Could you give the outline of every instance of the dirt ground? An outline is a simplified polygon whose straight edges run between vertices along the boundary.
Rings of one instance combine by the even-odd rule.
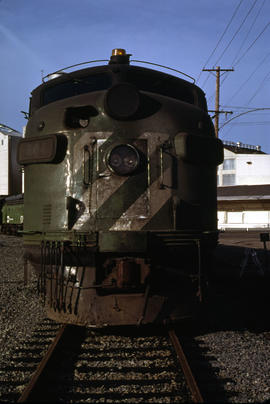
[[[219,244],[224,245],[231,245],[235,246],[253,248],[260,249],[264,249],[264,244],[260,239],[260,234],[262,233],[266,234],[265,233],[269,235],[270,233],[262,230],[263,231],[229,231],[221,232],[219,235]],[[270,250],[270,241],[266,241],[266,246],[267,250]]]

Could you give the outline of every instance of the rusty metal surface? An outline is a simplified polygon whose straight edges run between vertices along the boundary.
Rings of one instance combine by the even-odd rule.
[[[171,329],[168,331],[170,339],[175,350],[177,354],[178,359],[180,363],[185,377],[193,398],[193,402],[198,403],[203,403],[204,401],[201,394],[197,384],[191,370],[183,350],[181,346],[180,342],[173,329]]]
[[[159,323],[170,319],[175,321],[190,316],[195,306],[199,303],[198,296],[201,281],[200,248],[196,249],[196,240],[184,240],[183,246],[179,245],[179,241],[171,238],[167,239],[167,247],[171,255],[175,253],[181,251],[181,268],[176,267],[168,268],[168,258],[165,253],[163,259],[152,245],[151,252],[156,255],[155,259],[158,263],[152,271],[148,261],[144,257],[120,256],[105,254],[97,260],[94,253],[87,249],[86,242],[73,247],[69,243],[53,242],[42,243],[41,250],[41,264],[38,270],[39,276],[38,289],[49,317],[60,322],[79,324],[90,324],[97,327],[111,325],[147,323],[155,321]],[[195,253],[198,258],[191,262],[189,257],[191,252]],[[171,244],[173,239],[181,250],[175,249],[175,243]],[[176,281],[181,286],[175,288]],[[163,253],[165,247],[160,249]],[[192,251],[187,247],[192,246]],[[151,293],[146,292],[151,288]]]
[[[35,372],[32,376],[28,384],[20,397],[17,402],[22,403],[20,402],[24,402],[31,401],[31,395],[37,388],[37,383],[40,381],[42,373],[48,364],[49,361],[52,357],[60,340],[63,336],[64,333],[66,329],[66,325],[63,325],[59,330],[55,338],[51,344],[46,354],[43,358]]]

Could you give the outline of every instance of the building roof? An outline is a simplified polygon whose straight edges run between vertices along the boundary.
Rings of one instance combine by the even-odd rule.
[[[264,184],[262,185],[251,185],[229,186],[221,186],[217,188],[217,194],[218,200],[232,200],[249,199],[247,200],[256,199],[270,199],[270,184]]]
[[[267,154],[262,151],[261,150],[261,146],[257,145],[257,146],[246,144],[240,143],[242,142],[223,141],[224,148],[231,151],[236,154]]]
[[[13,136],[20,137],[23,135],[20,132],[5,125],[0,123],[0,133],[7,136]]]

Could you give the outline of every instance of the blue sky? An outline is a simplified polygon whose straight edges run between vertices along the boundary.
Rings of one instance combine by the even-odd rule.
[[[233,111],[233,115],[220,114],[220,139],[262,146],[263,151],[270,152],[270,0],[228,0],[224,1],[206,0],[21,0],[0,0],[0,122],[20,131],[26,122],[20,110],[27,111],[30,92],[41,83],[42,70],[44,75],[66,66],[94,59],[108,59],[113,48],[119,47],[124,48],[133,55],[132,59],[144,60],[178,69],[194,77],[207,95],[209,108],[214,110],[215,96],[215,75],[206,72],[200,73],[203,67],[212,68],[219,65],[223,68],[235,68],[234,72],[226,73],[221,77],[220,102],[222,109]],[[238,118],[235,116],[256,108],[269,108],[269,110],[250,112]]]

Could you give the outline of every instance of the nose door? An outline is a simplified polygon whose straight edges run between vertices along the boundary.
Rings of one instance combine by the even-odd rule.
[[[148,178],[147,151],[147,139],[127,139],[122,143],[109,144],[105,139],[98,139],[96,147],[97,159],[97,178],[95,187],[97,206],[96,219],[103,224],[102,228],[117,230],[132,229],[136,226],[136,220],[148,217],[149,211]]]

